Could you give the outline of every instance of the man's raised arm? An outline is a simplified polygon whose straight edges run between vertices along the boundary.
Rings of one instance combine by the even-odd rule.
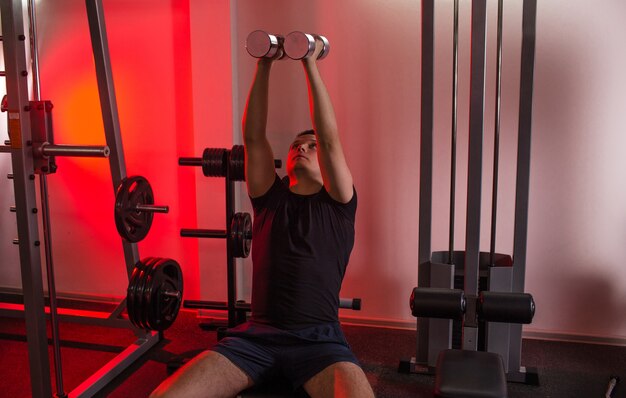
[[[331,101],[316,64],[316,58],[324,45],[318,38],[316,42],[316,51],[309,57],[302,60],[307,77],[309,92],[309,99],[311,110],[311,116],[317,139],[318,155],[324,186],[331,197],[341,203],[347,203],[353,197],[353,181],[351,173],[346,161],[340,140],[334,111]]]
[[[262,58],[258,61],[253,83],[250,90],[243,119],[243,139],[245,151],[245,169],[248,192],[251,197],[257,197],[266,193],[274,182],[275,176],[274,159],[272,150],[266,135],[266,130],[268,110],[269,84],[270,72],[273,60]]]

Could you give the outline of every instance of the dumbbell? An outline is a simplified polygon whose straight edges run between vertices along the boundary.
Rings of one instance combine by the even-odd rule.
[[[298,31],[295,31],[290,33],[285,37],[283,45],[284,51],[287,56],[292,59],[297,60],[308,58],[314,53],[316,46],[316,39],[321,40],[323,44],[323,48],[317,59],[320,60],[326,57],[330,50],[330,45],[328,40],[326,37],[319,35],[306,33]]]
[[[249,54],[254,57],[257,58],[282,59],[285,54],[283,48],[283,44],[284,40],[283,36],[271,34],[261,30],[255,30],[249,34],[246,40],[246,48]]]

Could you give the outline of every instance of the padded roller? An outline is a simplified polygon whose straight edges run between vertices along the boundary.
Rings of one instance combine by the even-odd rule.
[[[535,304],[532,295],[524,293],[496,292],[484,291],[479,294],[477,307],[477,311],[479,319],[484,321],[510,323],[531,324],[535,310]]]
[[[413,316],[418,317],[433,318],[456,319],[462,319],[464,313],[466,308],[466,299],[463,290],[458,289],[436,288],[423,288],[415,287],[411,295],[410,305]]]

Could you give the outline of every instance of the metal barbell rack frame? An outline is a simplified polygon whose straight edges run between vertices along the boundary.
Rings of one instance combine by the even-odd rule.
[[[41,196],[44,229],[49,285],[51,319],[56,319],[55,297],[49,236],[49,230],[46,226],[47,210],[46,174],[51,170],[37,169],[35,151],[40,157],[69,156],[108,157],[114,192],[126,174],[125,163],[102,4],[102,0],[85,0],[86,5],[107,147],[89,147],[56,145],[45,142],[33,150],[28,82],[27,36],[25,30],[23,0],[3,0],[0,5],[2,24],[2,38],[6,69],[3,74],[6,79],[8,103],[9,146],[0,146],[0,152],[11,154],[13,171],[7,178],[13,179],[16,203],[15,209],[19,239],[15,240],[19,248],[24,305],[0,303],[0,316],[24,317],[25,321],[32,396],[38,397],[52,397],[51,374],[48,355],[48,342],[46,328],[46,310],[42,275],[35,181],[35,172],[40,170],[40,183],[44,191]],[[69,397],[89,397],[94,395],[157,343],[163,337],[159,332],[141,330],[132,326],[129,320],[120,317],[126,306],[125,298],[110,314],[73,310],[59,313],[58,319],[84,324],[132,329],[138,339],[69,393]],[[121,239],[128,278],[139,259],[138,245]],[[34,91],[39,96],[37,55],[36,48],[33,54]],[[35,38],[34,3],[29,0],[33,43]],[[60,384],[57,396],[66,396]],[[61,377],[59,365],[57,371],[57,386]]]

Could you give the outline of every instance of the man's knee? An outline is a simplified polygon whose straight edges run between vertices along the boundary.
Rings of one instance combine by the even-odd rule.
[[[363,370],[357,364],[350,362],[338,362],[329,366],[305,383],[304,388],[312,397],[323,397],[327,396],[342,397],[373,397],[373,392]]]
[[[190,397],[230,397],[253,384],[252,380],[223,355],[213,351],[204,351],[167,379],[151,394],[149,398]]]

